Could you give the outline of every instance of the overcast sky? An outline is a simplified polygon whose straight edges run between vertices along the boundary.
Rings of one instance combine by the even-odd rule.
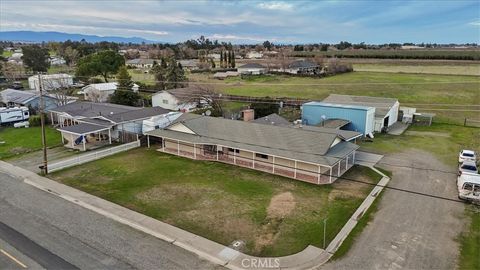
[[[69,1],[46,1],[0,0],[0,31],[22,30],[47,31],[129,37],[135,36],[157,41],[173,42],[182,41],[204,35],[210,38],[235,43],[257,43],[269,40],[275,43],[300,43],[323,42],[334,43],[344,40],[352,42],[381,43],[396,42],[420,42],[453,43],[480,42],[480,1],[450,1],[446,0],[428,1],[345,1],[340,0],[320,1],[139,1],[105,1],[99,0]]]

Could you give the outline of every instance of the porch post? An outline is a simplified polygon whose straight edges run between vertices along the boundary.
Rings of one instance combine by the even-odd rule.
[[[73,149],[74,147],[74,143],[73,134],[69,134],[71,135],[71,143]]]
[[[349,169],[348,168],[348,154],[346,157],[346,163],[345,170]]]
[[[255,168],[255,152],[252,152],[252,168]]]
[[[332,181],[332,167],[330,167],[329,174],[329,182],[331,185]]]
[[[162,138],[162,151],[165,152],[165,138],[162,137],[161,140]]]
[[[108,128],[109,138],[109,144],[112,144],[111,134],[111,130],[109,129]]]
[[[237,149],[233,148],[234,152],[233,150],[234,162],[235,165],[236,163],[236,150]]]
[[[351,164],[355,164],[355,155],[356,151],[353,151],[353,163]]]
[[[180,155],[179,142],[179,140],[177,140],[177,155]]]
[[[272,165],[272,173],[275,173],[275,156],[272,156],[273,160]]]
[[[194,150],[193,148],[194,152],[194,159],[196,159],[196,144],[193,144]]]
[[[338,178],[340,176],[341,164],[341,159],[338,164],[338,176],[337,174]]]
[[[321,172],[321,167],[322,166],[318,165],[318,175],[317,184],[320,184]]]
[[[147,135],[147,147],[150,148],[150,144],[149,135]]]
[[[216,159],[218,162],[219,158],[218,146],[218,144],[216,147]]]
[[[61,131],[61,136],[63,146],[65,144],[64,139],[64,135]]]
[[[54,126],[53,112],[50,112],[51,122],[52,126]]]
[[[86,137],[84,135],[80,135],[83,136],[82,143],[83,141],[83,150],[86,151]]]
[[[297,173],[297,160],[294,160],[294,179],[296,179]]]

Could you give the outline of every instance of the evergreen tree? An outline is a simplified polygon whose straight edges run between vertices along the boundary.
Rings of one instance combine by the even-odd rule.
[[[121,68],[120,66],[116,79],[117,77],[118,85],[118,89],[125,90],[132,90],[133,82],[132,82],[130,74],[129,74],[127,69],[126,66],[122,66]]]
[[[222,69],[224,65],[224,61],[223,52],[220,52],[220,66]]]
[[[210,59],[211,63],[212,70],[213,69],[217,68],[216,67],[215,63],[213,59]]]
[[[231,67],[234,68],[235,68],[236,64],[235,63],[235,55],[233,50],[232,52]]]
[[[161,63],[153,66],[150,72],[151,73],[153,74],[155,79],[158,90],[164,90],[165,88],[165,83],[166,63],[164,59],[160,59]]]
[[[166,88],[169,89],[176,88],[180,88],[184,86],[183,82],[187,80],[183,69],[181,65],[177,64],[175,59],[171,58],[168,63],[165,75],[166,84]]]
[[[224,63],[224,67],[225,69],[228,65],[228,59],[227,61],[228,58],[226,50],[224,53],[224,59],[225,59]]]

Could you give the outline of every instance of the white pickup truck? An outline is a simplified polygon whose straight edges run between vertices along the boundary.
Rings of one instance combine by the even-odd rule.
[[[480,204],[480,175],[473,173],[462,173],[462,175],[457,178],[458,197],[463,200],[470,201],[477,204]]]

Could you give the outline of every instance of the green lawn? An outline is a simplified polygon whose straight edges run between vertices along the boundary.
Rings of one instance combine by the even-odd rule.
[[[480,269],[480,209],[478,206],[468,205],[466,210],[468,214],[470,221],[470,225],[461,237],[460,236],[461,246],[459,264],[459,269],[463,270]]]
[[[42,148],[41,137],[41,127],[36,127],[24,128],[2,127],[0,130],[0,141],[5,143],[0,144],[0,159],[4,159],[13,157],[25,153],[38,150]],[[59,132],[52,128],[46,128],[46,132],[47,144],[50,147],[54,146],[61,145],[61,137]]]
[[[2,57],[7,58],[11,56],[12,56],[13,52],[11,51],[5,51],[5,49],[2,53]]]
[[[463,149],[472,149],[480,153],[480,128],[458,126],[460,125],[438,124],[434,123],[431,127],[421,126],[412,126],[403,134],[399,136],[384,134],[376,134],[373,142],[362,142],[360,147],[364,150],[380,153],[389,153],[400,152],[408,148],[421,149],[432,153],[445,163],[453,166],[457,164],[459,151]]]
[[[80,189],[223,244],[228,245],[235,240],[242,240],[246,242],[246,253],[265,256],[277,256],[290,254],[300,251],[310,244],[323,248],[323,219],[328,218],[327,235],[327,244],[331,241],[371,190],[372,186],[350,181],[340,180],[329,186],[318,186],[273,175],[221,163],[192,160],[158,152],[153,149],[141,148],[51,174],[53,179]],[[374,183],[381,177],[367,167],[354,167],[344,176]]]
[[[421,64],[413,65],[410,63],[401,64],[403,63],[394,64],[388,63],[389,64],[375,63],[354,63],[353,67],[355,71],[382,72],[405,73],[415,73],[434,74],[457,75],[469,75],[480,76],[480,64],[467,64],[459,65],[445,64],[441,65],[435,64]]]

